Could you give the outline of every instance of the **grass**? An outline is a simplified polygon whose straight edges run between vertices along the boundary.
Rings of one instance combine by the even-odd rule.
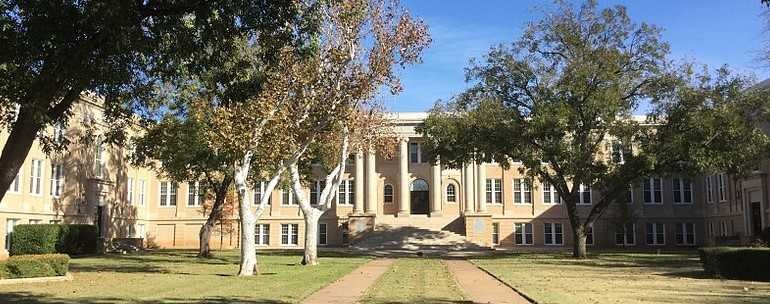
[[[496,256],[473,260],[476,264],[492,273],[540,303],[738,303],[770,303],[770,283],[712,279],[705,276],[695,252],[658,254],[614,252],[594,255],[585,260],[574,260],[563,254],[536,254],[530,253],[511,256]]]
[[[440,260],[436,259],[404,258],[397,260],[389,270],[376,282],[370,288],[360,302],[364,304],[409,303],[426,304],[451,303],[465,303],[462,295],[451,274],[444,263]]]
[[[260,275],[249,278],[235,277],[238,269],[238,251],[217,252],[214,259],[198,259],[193,251],[163,251],[157,253],[137,255],[112,255],[73,259],[70,268],[75,280],[67,282],[45,283],[0,286],[0,303],[55,303],[59,304],[82,303],[158,303],[163,302],[186,303],[196,302],[215,303],[295,303],[347,273],[368,260],[363,257],[325,256],[321,252],[320,265],[315,267],[307,267],[299,265],[302,256],[298,253],[276,252],[259,254]]]

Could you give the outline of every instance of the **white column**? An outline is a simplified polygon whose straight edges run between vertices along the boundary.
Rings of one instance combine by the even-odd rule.
[[[364,198],[364,159],[362,151],[359,149],[355,155],[355,194],[355,198],[353,212],[356,214],[360,214],[363,212]]]
[[[410,213],[410,195],[409,184],[408,161],[408,138],[404,138],[400,140],[399,151],[399,173],[399,209],[398,216],[408,216]]]
[[[378,211],[378,202],[379,194],[378,196],[379,181],[376,174],[376,151],[372,148],[367,151],[366,156],[366,193],[367,197],[366,202],[366,213],[372,214],[376,214]]]
[[[485,173],[484,164],[482,163],[476,165],[477,173],[476,175],[477,179],[477,192],[478,212],[482,213],[487,211],[486,204],[486,177]]]
[[[431,176],[431,197],[430,216],[441,216],[442,204],[442,188],[441,166],[438,160],[437,163],[432,165],[431,168],[432,173]]]
[[[466,164],[463,169],[464,173],[464,187],[465,199],[465,213],[469,213],[473,212],[473,207],[475,203],[474,194],[474,189],[473,168],[473,164]]]

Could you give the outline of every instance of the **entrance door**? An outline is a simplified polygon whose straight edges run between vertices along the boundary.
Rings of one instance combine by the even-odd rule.
[[[760,235],[762,229],[761,216],[761,212],[760,203],[758,202],[754,202],[752,203],[751,204],[751,229],[752,235],[756,236]]]
[[[429,214],[429,189],[428,185],[426,181],[422,179],[418,179],[413,181],[410,187],[410,209],[411,214]]]

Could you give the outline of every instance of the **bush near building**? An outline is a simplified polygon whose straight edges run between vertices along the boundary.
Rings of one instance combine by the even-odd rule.
[[[770,281],[770,248],[748,248],[726,247],[699,248],[700,259],[704,269],[709,274],[720,278],[763,281]]]
[[[15,226],[14,231],[11,235],[11,242],[10,255],[66,253],[71,255],[95,253],[97,249],[97,239],[98,233],[96,227],[91,225],[37,224],[24,224]]]
[[[69,263],[70,259],[68,255],[64,254],[44,254],[40,255],[26,255],[10,256],[7,260],[0,262],[0,279],[28,278],[39,277],[64,276],[68,271]]]

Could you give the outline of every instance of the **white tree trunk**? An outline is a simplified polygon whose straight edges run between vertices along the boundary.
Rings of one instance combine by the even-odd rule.
[[[310,213],[303,213],[305,220],[305,231],[304,254],[302,265],[308,265],[313,266],[318,265],[318,255],[317,251],[318,239],[318,232],[319,220],[322,212],[314,208]]]
[[[240,244],[241,250],[239,276],[252,276],[258,272],[258,267],[256,254],[255,231],[255,227],[257,219],[255,214],[252,211],[248,200],[247,189],[247,179],[250,168],[251,157],[251,153],[247,152],[241,163],[236,166],[236,169],[234,181],[238,194],[240,217],[240,225],[241,239]]]

